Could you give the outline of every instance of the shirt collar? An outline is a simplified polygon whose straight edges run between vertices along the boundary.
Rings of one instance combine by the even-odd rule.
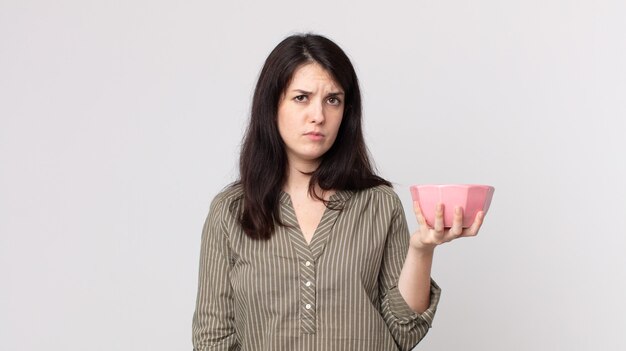
[[[338,203],[343,204],[350,199],[354,192],[350,190],[339,190],[329,198],[329,201],[333,203]],[[279,201],[284,204],[289,204],[291,201],[290,195],[281,189],[279,196]]]

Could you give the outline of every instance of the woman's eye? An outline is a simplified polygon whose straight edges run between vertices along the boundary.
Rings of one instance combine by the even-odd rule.
[[[306,101],[307,96],[305,95],[299,95],[294,98],[294,100],[298,102],[302,102]]]
[[[328,100],[328,102],[332,105],[339,105],[341,102],[338,98],[334,97],[330,97]]]

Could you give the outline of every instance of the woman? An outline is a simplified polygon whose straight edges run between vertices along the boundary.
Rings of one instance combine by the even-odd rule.
[[[193,343],[196,350],[410,350],[424,337],[431,325],[441,290],[430,277],[434,247],[458,237],[476,235],[482,222],[481,212],[470,229],[462,229],[462,212],[457,210],[453,227],[444,231],[441,205],[434,228],[428,227],[417,205],[414,211],[421,228],[410,237],[401,202],[388,182],[373,172],[362,133],[360,89],[353,67],[345,53],[333,42],[321,36],[307,34],[288,37],[271,52],[261,72],[254,94],[250,123],[246,133],[240,158],[240,179],[215,197],[203,229],[197,304],[193,322]]]

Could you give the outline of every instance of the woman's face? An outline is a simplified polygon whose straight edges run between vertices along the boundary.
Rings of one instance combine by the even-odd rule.
[[[332,146],[336,138],[343,116],[345,95],[343,89],[334,81],[329,73],[317,63],[310,63],[299,67],[294,73],[291,81],[285,90],[279,102],[277,120],[279,133],[286,146],[288,161],[292,165],[314,164],[318,165],[322,157]]]

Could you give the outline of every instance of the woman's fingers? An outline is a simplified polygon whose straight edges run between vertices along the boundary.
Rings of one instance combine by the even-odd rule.
[[[450,241],[451,240],[458,237],[463,234],[463,211],[461,207],[457,206],[455,208],[452,226],[451,227],[448,233],[450,237]]]
[[[443,236],[444,228],[444,206],[442,203],[438,203],[440,204],[437,204],[435,212],[434,229],[436,233],[441,233]]]
[[[414,201],[413,203],[414,207],[414,211],[418,222],[421,229],[422,228],[426,228],[428,227],[425,219],[423,215],[418,201]]]
[[[449,229],[445,229],[444,220],[444,214],[445,210],[443,202],[436,205],[434,223],[433,227],[429,226],[422,212],[418,202],[413,201],[414,211],[420,227],[418,232],[422,243],[434,245],[439,245],[461,237],[476,236],[483,222],[484,216],[484,211],[479,211],[476,216],[472,225],[468,228],[463,228],[463,221],[464,213],[463,208],[459,206],[455,208],[452,225]]]
[[[479,211],[476,216],[473,223],[469,228],[465,229],[462,235],[463,236],[476,236],[483,222],[484,218],[484,211]]]

